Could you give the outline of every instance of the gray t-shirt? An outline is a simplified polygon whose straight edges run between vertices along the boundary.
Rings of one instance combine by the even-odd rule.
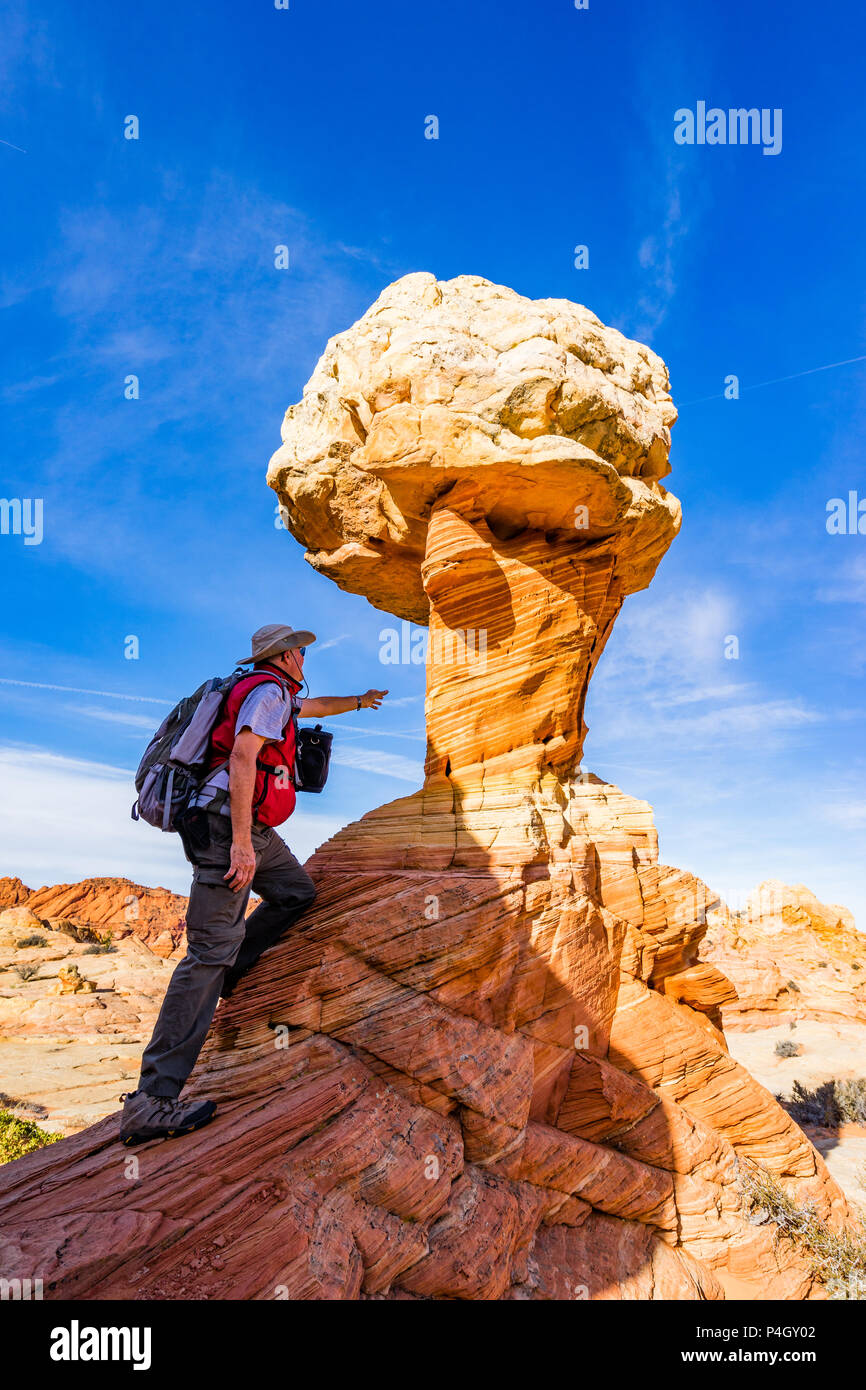
[[[235,724],[235,737],[245,726],[267,741],[276,741],[281,738],[292,711],[292,704],[298,710],[301,704],[301,696],[291,695],[275,682],[268,681],[257,685],[246,697],[240,707]],[[195,806],[206,806],[218,791],[229,791],[229,770],[227,762],[216,770],[191,804]],[[230,815],[230,804],[227,798],[219,808],[221,814]]]

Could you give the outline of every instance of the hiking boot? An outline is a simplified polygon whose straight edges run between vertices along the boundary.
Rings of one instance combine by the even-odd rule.
[[[215,1102],[181,1101],[177,1099],[152,1095],[140,1089],[120,1095],[124,1105],[119,1137],[126,1146],[159,1138],[181,1136],[196,1130],[211,1120],[217,1107]]]

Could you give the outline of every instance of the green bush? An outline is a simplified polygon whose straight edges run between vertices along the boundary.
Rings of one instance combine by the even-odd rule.
[[[776,1042],[774,1051],[776,1056],[787,1058],[795,1057],[800,1055],[800,1045],[790,1040],[780,1040]]]
[[[17,940],[14,943],[16,948],[41,947],[45,945],[46,941],[43,936],[37,933],[34,933],[30,935]]]
[[[20,978],[24,981],[28,981],[34,978],[38,975],[39,966],[35,963],[22,963],[13,967]]]
[[[46,1132],[30,1121],[20,1119],[7,1110],[0,1110],[0,1164],[14,1160],[40,1148],[53,1143],[60,1139],[61,1135]]]

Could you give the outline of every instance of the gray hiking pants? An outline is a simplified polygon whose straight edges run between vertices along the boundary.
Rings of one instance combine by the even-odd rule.
[[[143,1055],[138,1088],[154,1095],[177,1098],[196,1061],[213,1018],[225,979],[232,982],[281,936],[312,903],[316,890],[307,872],[272,828],[253,825],[252,840],[257,866],[251,886],[234,893],[223,878],[229,868],[232,833],[230,816],[204,811],[197,823],[206,830],[195,837],[181,832],[184,849],[194,868],[187,918],[187,953],[174,970],[150,1041]],[[244,914],[251,890],[264,900],[245,921]]]

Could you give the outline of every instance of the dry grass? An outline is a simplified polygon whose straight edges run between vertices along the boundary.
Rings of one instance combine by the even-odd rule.
[[[807,1257],[812,1274],[827,1290],[832,1300],[866,1300],[866,1216],[861,1210],[856,1227],[840,1231],[832,1230],[816,1213],[811,1203],[798,1207],[773,1175],[758,1165],[741,1161],[740,1186],[748,1219],[758,1225],[768,1220],[776,1226],[776,1241],[787,1240]]]

